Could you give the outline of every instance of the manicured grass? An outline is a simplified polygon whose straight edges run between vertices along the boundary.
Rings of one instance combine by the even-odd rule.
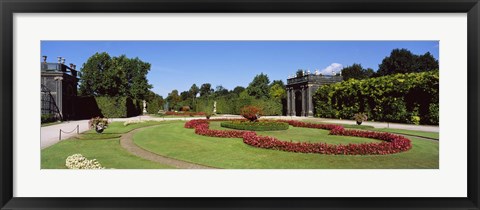
[[[147,150],[170,157],[195,163],[221,168],[233,168],[237,169],[244,168],[250,169],[261,168],[269,169],[274,168],[278,169],[325,168],[345,168],[349,169],[364,168],[374,169],[379,168],[422,168],[435,169],[439,168],[438,142],[411,138],[413,147],[410,151],[389,155],[376,155],[358,156],[307,154],[286,152],[257,148],[244,144],[241,138],[220,138],[195,135],[193,129],[183,128],[184,122],[176,122],[142,130],[133,136],[134,140],[137,145]],[[261,133],[283,138],[296,140],[302,139],[312,141],[316,139],[324,139],[331,143],[339,142],[343,140],[326,135],[321,131],[310,131],[313,133],[306,133],[306,128],[292,129],[287,130],[294,132],[289,135],[280,133],[286,131],[266,131]],[[211,129],[220,129],[217,122],[212,122]],[[359,138],[362,142],[377,141]],[[358,141],[351,139],[345,139],[344,141]]]
[[[257,134],[267,136],[271,136],[276,138],[280,140],[298,142],[320,142],[332,144],[340,144],[357,143],[380,142],[379,140],[364,138],[344,136],[340,136],[328,135],[329,131],[328,130],[297,127],[290,126],[288,130],[278,131],[256,131]],[[210,122],[210,128],[216,130],[234,130],[219,126],[220,122]]]
[[[101,134],[96,134],[95,131],[90,131],[68,140],[64,140],[41,151],[41,169],[66,169],[65,164],[65,160],[68,156],[79,153],[90,159],[97,159],[105,168],[128,169],[152,169],[173,168],[170,166],[161,164],[140,158],[129,153],[120,146],[119,139],[120,133],[124,133],[139,127],[149,126],[153,124],[159,124],[162,122],[150,122],[128,125],[130,126],[123,126],[123,123],[118,122],[114,122]]]
[[[106,134],[88,133],[82,133],[78,135],[72,138],[72,139],[89,140],[110,139],[120,138],[121,134]]]

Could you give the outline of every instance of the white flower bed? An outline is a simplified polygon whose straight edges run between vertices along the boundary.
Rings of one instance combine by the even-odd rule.
[[[66,167],[70,169],[105,169],[96,159],[88,160],[87,158],[80,154],[75,154],[66,158]]]

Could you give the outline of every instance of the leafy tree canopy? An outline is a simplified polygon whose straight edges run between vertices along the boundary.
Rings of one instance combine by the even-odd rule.
[[[199,89],[197,85],[195,84],[193,84],[190,89],[189,91],[191,96],[194,98],[196,98],[197,94],[199,93]]]
[[[200,96],[202,97],[211,95],[214,91],[211,87],[211,84],[209,83],[204,83],[206,84],[202,84],[200,88]]]
[[[285,88],[285,82],[284,84],[283,80],[273,80],[271,84],[270,83],[270,87],[272,87],[277,84],[283,88]]]
[[[256,76],[246,89],[249,95],[254,97],[258,99],[267,98],[269,98],[269,89],[270,91],[269,84],[270,82],[268,76],[262,73]]]
[[[126,96],[135,99],[146,99],[152,86],[148,82],[146,77],[152,65],[137,58],[128,58],[124,55],[117,57],[110,57],[109,53],[104,52],[102,53],[97,53],[88,58],[80,70],[81,71],[80,82],[80,95],[89,96]]]
[[[245,88],[241,86],[237,86],[231,91],[234,93],[238,96],[245,90]]]
[[[285,87],[282,87],[281,84],[277,84],[279,83],[275,84],[270,88],[270,97],[273,99],[282,100],[280,99],[286,98],[286,91]]]
[[[174,89],[171,93],[169,93],[167,98],[166,99],[170,104],[170,108],[174,108],[174,109],[178,108],[177,106],[180,101],[181,101],[181,97],[179,95],[178,90]]]
[[[385,57],[382,62],[379,66],[379,70],[377,72],[377,76],[382,76],[399,73],[405,73],[422,72],[427,71],[438,70],[439,66],[438,61],[428,52],[423,55],[419,56],[420,55],[415,55],[407,49],[393,49],[389,57]]]
[[[344,80],[347,80],[352,78],[355,79],[362,80],[360,79],[365,79],[371,77],[374,73],[373,69],[369,68],[370,69],[365,69],[359,64],[354,63],[352,66],[348,66],[342,69],[341,72]]]
[[[221,85],[217,86],[216,87],[215,92],[215,96],[224,96],[228,95],[229,92],[228,89],[225,88]]]
[[[190,99],[190,95],[189,91],[184,91],[180,93],[181,100],[184,101],[188,100]]]

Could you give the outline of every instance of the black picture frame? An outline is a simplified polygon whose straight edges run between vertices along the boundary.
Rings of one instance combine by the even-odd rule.
[[[239,0],[224,1],[220,0],[144,0],[140,1],[130,0],[69,1],[65,0],[0,0],[1,20],[0,93],[1,102],[0,107],[0,134],[1,138],[0,151],[1,158],[0,173],[0,203],[1,209],[67,209],[71,208],[82,209],[375,209],[479,209],[479,148],[478,139],[480,130],[478,122],[479,116],[479,63],[480,57],[479,48],[479,20],[480,6],[478,0],[411,0],[407,1],[391,0],[340,0],[336,1],[326,0],[259,0],[255,1]],[[13,103],[13,13],[155,13],[159,12],[167,13],[201,13],[206,12],[219,13],[278,13],[282,12],[309,13],[467,13],[468,23],[468,169],[468,196],[464,198],[325,198],[35,198],[13,197],[13,140],[13,111],[15,107]]]

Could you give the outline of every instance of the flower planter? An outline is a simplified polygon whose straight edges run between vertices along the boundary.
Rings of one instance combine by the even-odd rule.
[[[358,125],[361,125],[362,123],[362,121],[356,121],[357,126]]]
[[[98,133],[102,133],[104,131],[105,127],[104,126],[100,126],[98,124],[95,128],[95,131]]]

